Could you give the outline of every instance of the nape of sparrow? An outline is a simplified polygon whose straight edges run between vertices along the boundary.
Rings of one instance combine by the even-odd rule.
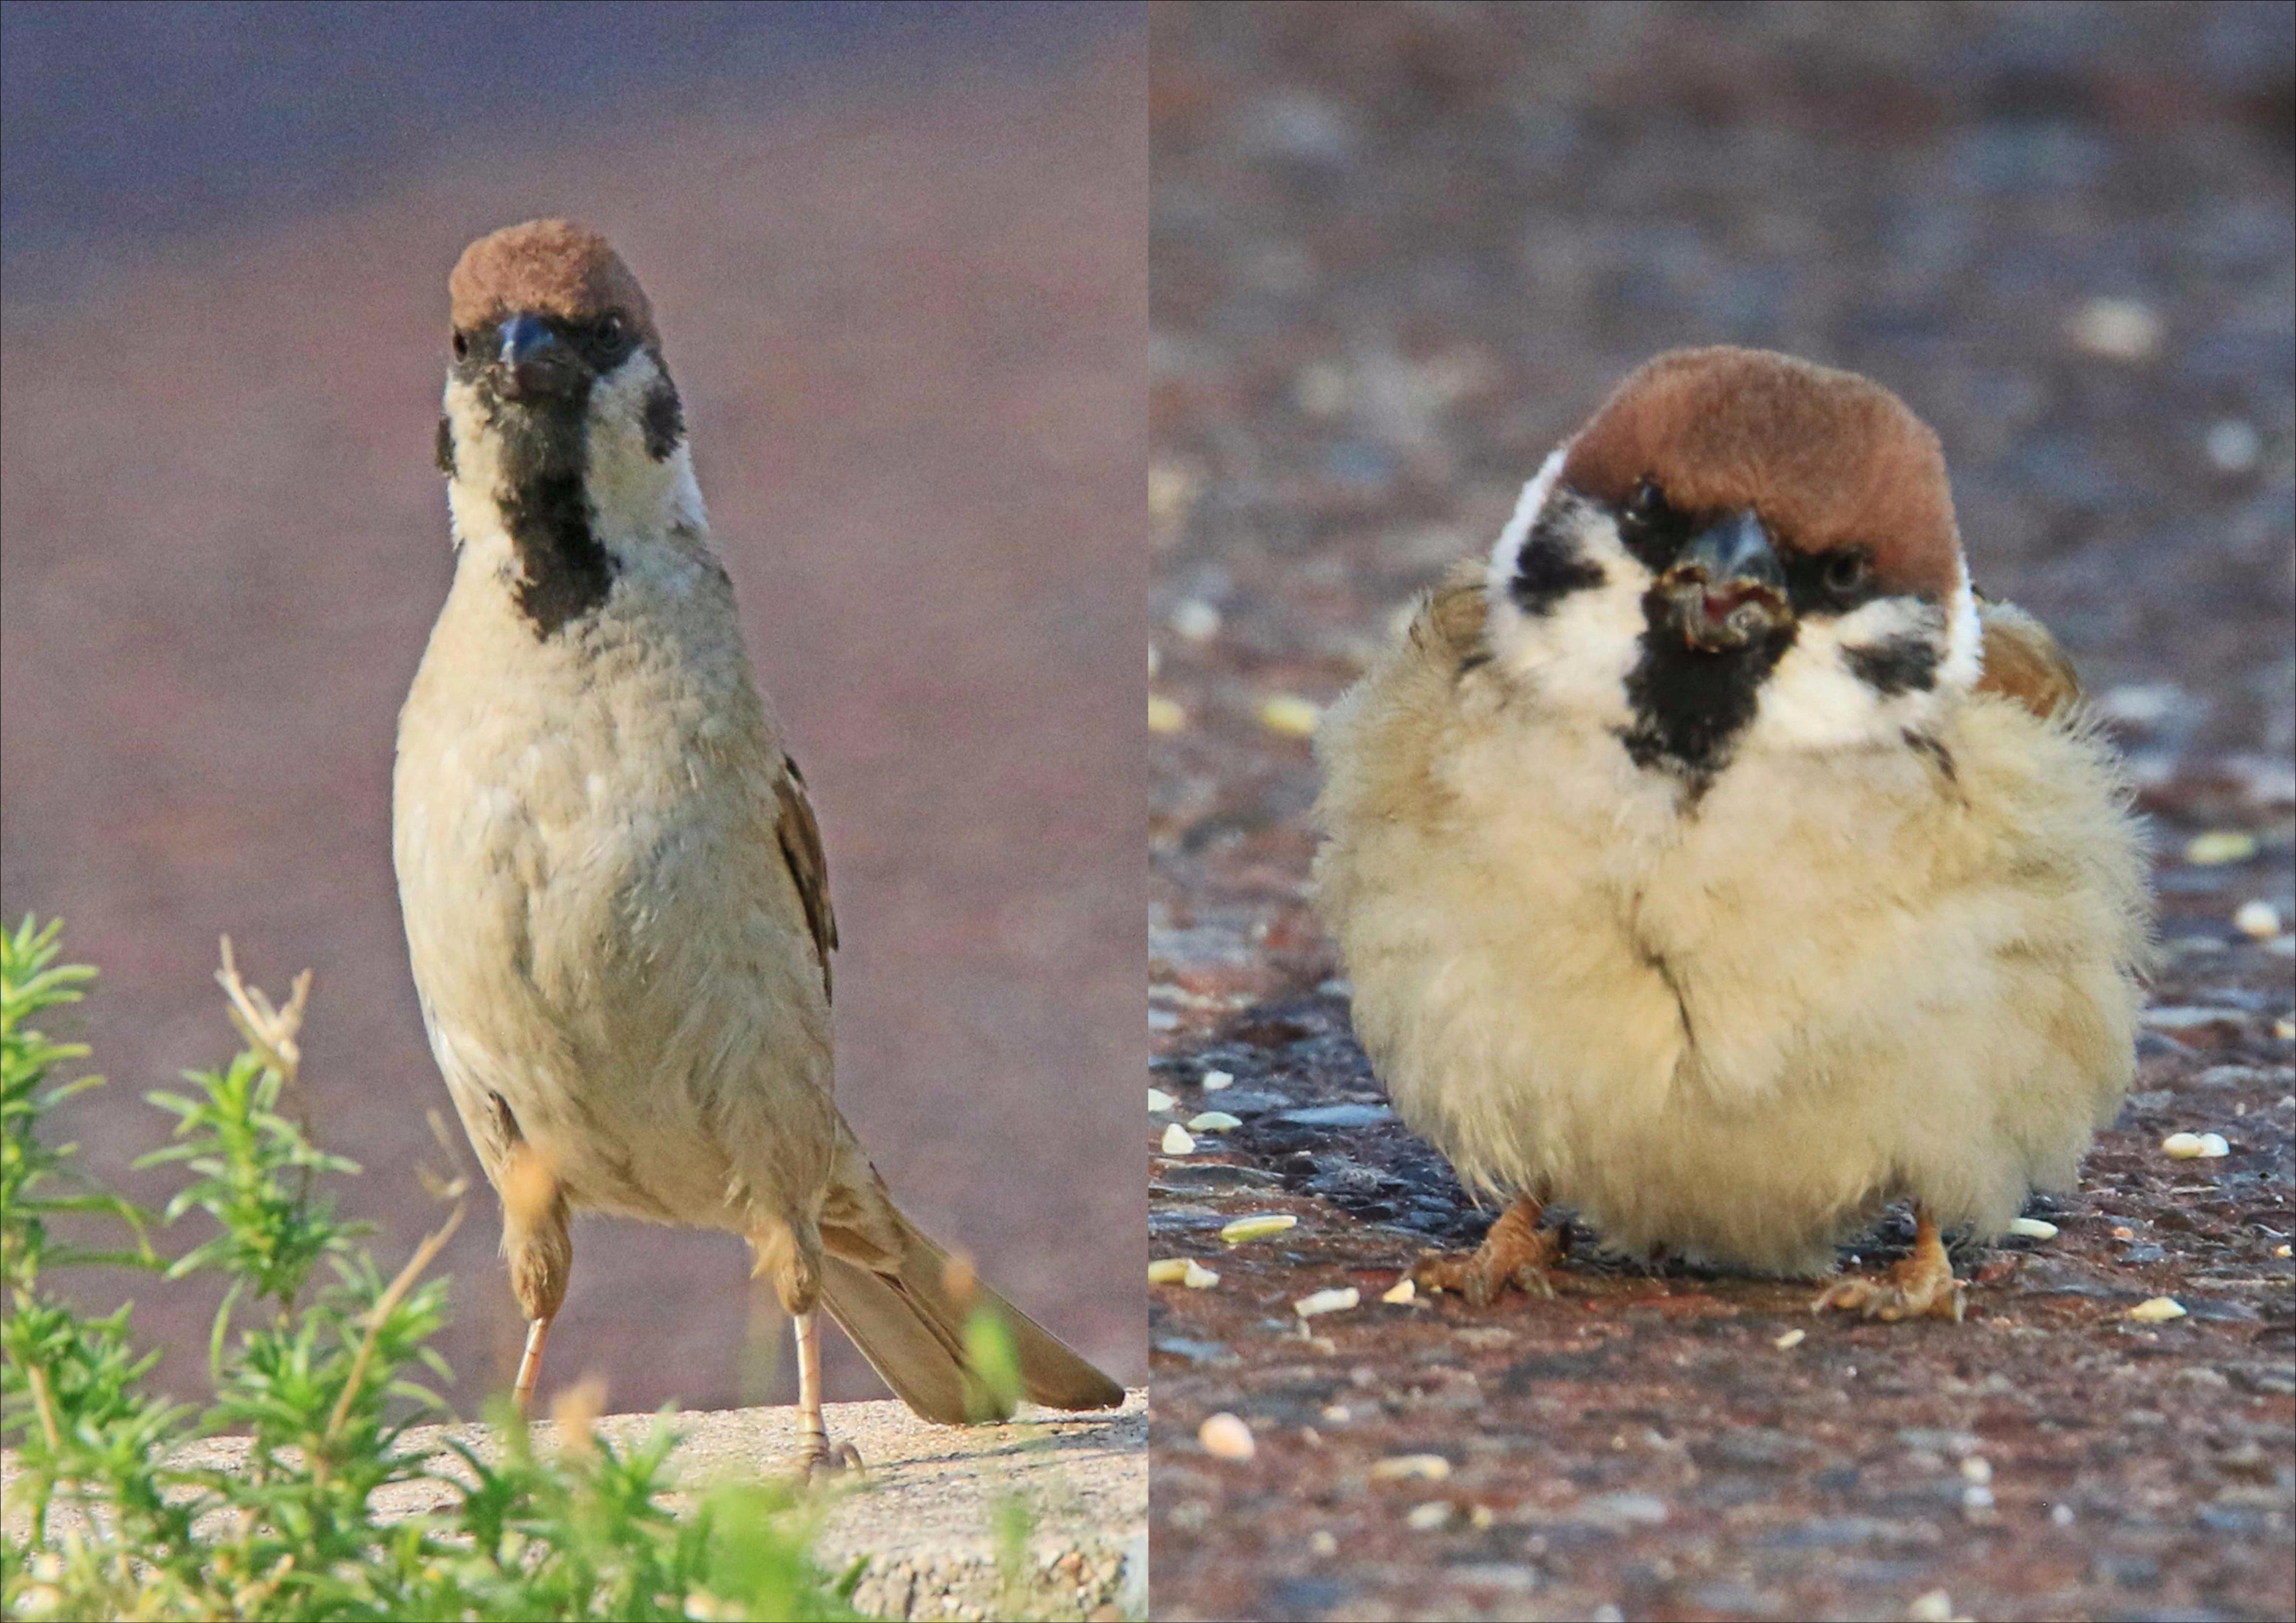
[[[646,295],[603,237],[564,221],[538,219],[471,244],[451,275],[451,352],[437,449],[448,485],[456,557],[454,581],[401,715],[394,782],[394,854],[414,972],[432,1048],[473,1147],[504,1202],[504,1250],[530,1329],[514,1392],[526,1406],[571,1267],[570,1213],[587,1210],[742,1234],[794,1324],[808,1468],[827,1463],[815,1313],[826,1309],[911,1408],[940,1422],[980,1418],[994,1397],[966,1353],[967,1315],[988,1307],[1011,1327],[1025,1394],[1054,1407],[1086,1410],[1121,1403],[1121,1389],[950,1259],[898,1209],[833,1101],[830,956],[838,941],[822,844],[803,781],[750,670],[727,575],[713,552],[680,410]]]
[[[1913,1203],[1916,1245],[1885,1277],[1838,1280],[1816,1303],[1886,1318],[1963,1312],[1941,1229],[1998,1235],[2034,1189],[2062,1188],[2128,1088],[2150,922],[2142,840],[2114,756],[2081,717],[2072,670],[2038,621],[1973,594],[1938,439],[1892,393],[1864,379],[1774,354],[1718,347],[1664,354],[1637,370],[1532,479],[1488,561],[1456,573],[1324,724],[1317,893],[1352,983],[1354,1026],[1405,1120],[1444,1152],[1472,1190],[1513,1202],[1472,1255],[1423,1258],[1419,1282],[1485,1300],[1509,1283],[1542,1291],[1556,1245],[1539,1220],[1548,1201],[1570,1205],[1611,1248],[1776,1274],[1829,1274],[1837,1247],[1896,1200]]]

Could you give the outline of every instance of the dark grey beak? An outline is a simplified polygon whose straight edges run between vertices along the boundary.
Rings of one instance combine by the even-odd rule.
[[[579,373],[575,357],[548,323],[533,315],[521,313],[506,318],[498,328],[499,348],[494,365],[501,395],[508,400],[525,400],[570,390]]]
[[[1782,565],[1767,531],[1752,510],[1741,510],[1726,515],[1693,537],[1676,562],[1661,576],[1660,583],[1689,644],[1710,653],[1739,649],[1766,638],[1792,620]]]

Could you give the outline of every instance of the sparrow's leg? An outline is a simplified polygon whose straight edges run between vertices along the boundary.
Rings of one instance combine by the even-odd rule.
[[[857,1453],[849,1443],[832,1449],[823,1413],[818,1334],[815,1314],[808,1311],[792,1316],[798,1357],[800,1423],[803,1442],[800,1466],[809,1480],[848,1467],[858,1468],[861,1463]]]
[[[513,1404],[519,1414],[524,1416],[529,1413],[553,1318],[549,1316],[538,1316],[530,1321],[523,1351],[512,1391]]]
[[[1414,1266],[1409,1275],[1422,1290],[1460,1292],[1476,1307],[1484,1307],[1510,1283],[1527,1294],[1551,1297],[1554,1294],[1546,1271],[1562,1254],[1557,1235],[1539,1228],[1545,1202],[1524,1193],[1492,1225],[1480,1247],[1473,1253],[1426,1253]]]
[[[1833,1308],[1862,1312],[1867,1317],[1890,1321],[1919,1316],[1939,1316],[1960,1323],[1964,1315],[1963,1284],[1955,1275],[1936,1223],[1925,1208],[1915,1204],[1916,1233],[1913,1251],[1892,1266],[1884,1279],[1856,1277],[1833,1284],[1813,1304],[1813,1313]]]

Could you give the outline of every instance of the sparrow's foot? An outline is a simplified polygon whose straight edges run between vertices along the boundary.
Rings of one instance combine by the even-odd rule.
[[[822,1486],[836,1480],[849,1471],[857,1476],[864,1472],[863,1463],[857,1450],[849,1442],[832,1446],[822,1439],[808,1442],[800,1460],[801,1475],[808,1486]]]
[[[1857,1277],[1841,1281],[1822,1292],[1811,1307],[1814,1314],[1832,1309],[1862,1312],[1866,1317],[1890,1321],[1931,1316],[1961,1323],[1964,1308],[1963,1283],[1956,1277],[1936,1225],[1926,1210],[1916,1209],[1917,1233],[1912,1251],[1890,1268],[1885,1278]]]
[[[1546,1271],[1562,1253],[1557,1234],[1538,1228],[1544,1205],[1528,1196],[1522,1196],[1492,1225],[1480,1247],[1472,1253],[1427,1253],[1414,1265],[1409,1276],[1421,1291],[1461,1293],[1476,1308],[1485,1307],[1510,1284],[1528,1295],[1552,1298],[1554,1293]]]

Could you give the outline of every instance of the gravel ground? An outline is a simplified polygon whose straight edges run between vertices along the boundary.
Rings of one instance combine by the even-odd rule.
[[[1152,1252],[1212,1267],[1218,1286],[1152,1290],[1153,1534],[1158,1614],[1175,1618],[1595,1617],[2277,1618],[2295,1614],[2296,1361],[2292,1361],[2292,940],[2243,904],[2296,917],[2292,498],[2292,14],[2286,7],[1173,7],[1152,21],[1152,521],[1154,539],[1150,1016],[1170,1114],[1150,1116]],[[1435,1155],[1394,1125],[1347,1027],[1345,988],[1306,900],[1313,713],[1352,680],[1410,595],[1496,531],[1521,481],[1622,372],[1659,348],[1718,340],[1781,347],[1882,378],[1940,430],[1978,578],[2055,627],[2130,754],[2156,833],[2166,964],[2153,990],[2135,1097],[2070,1197],[2031,1209],[2060,1233],[1959,1258],[1974,1283],[1967,1324],[1883,1326],[1809,1317],[1809,1287],[1572,1258],[1554,1302],[1377,1301],[1422,1248],[1472,1244],[1486,1224]],[[1158,1151],[1169,1123],[1217,1106],[1245,1123],[1181,1158]],[[1213,1230],[1251,1210],[1300,1218],[1275,1239],[1226,1248]],[[1251,1459],[1216,1458],[1198,1429],[1223,1411],[1250,1428]],[[2222,1133],[2227,1157],[2176,1162],[2157,1146],[2175,1129]],[[1292,1301],[1352,1285],[1364,1305],[1300,1324]],[[1900,1217],[1852,1248],[1870,1266],[1898,1254],[1911,1228]],[[2188,1316],[2149,1325],[2127,1310],[2165,1294]]]

